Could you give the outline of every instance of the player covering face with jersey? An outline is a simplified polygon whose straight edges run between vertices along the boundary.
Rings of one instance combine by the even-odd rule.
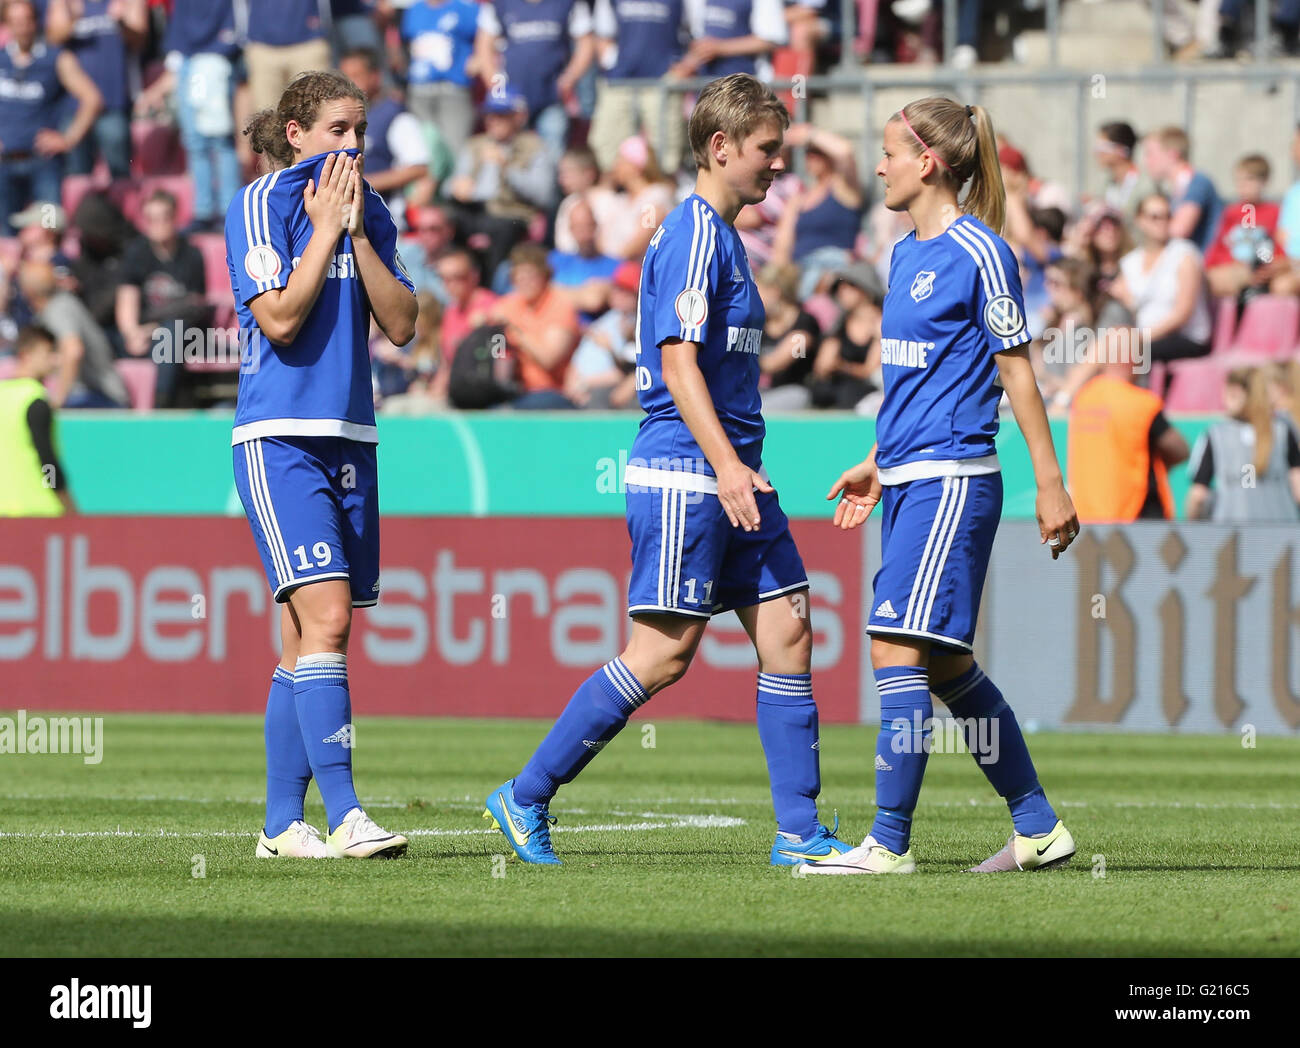
[[[933,691],[960,723],[981,769],[1010,808],[1015,830],[1006,847],[974,869],[980,873],[1046,868],[1069,860],[1075,844],[1045,797],[1015,716],[971,655],[980,597],[1001,509],[1002,485],[994,440],[998,427],[998,404],[1005,389],[1031,456],[1038,488],[1036,511],[1042,539],[1056,560],[1078,533],[1079,523],[1066,491],[1027,352],[1029,340],[1016,258],[1000,235],[1006,205],[991,120],[985,110],[934,96],[911,103],[885,125],[883,158],[877,168],[889,209],[908,212],[915,230],[893,246],[881,331],[884,396],[877,421],[877,444],[863,462],[842,474],[827,496],[839,499],[833,523],[846,531],[862,526],[878,502],[882,510],[881,565],[875,578],[868,632],[882,719],[875,757],[877,816],[864,843],[841,858],[804,868],[818,874],[907,873],[916,868],[908,842],[929,749]],[[963,212],[957,194],[969,182]]]
[[[848,849],[819,823],[816,801],[820,788],[816,707],[813,700],[806,573],[762,461],[764,426],[760,411],[758,358],[765,313],[733,221],[744,205],[760,202],[784,166],[780,150],[789,115],[771,91],[750,75],[736,73],[705,86],[692,113],[689,134],[698,170],[695,192],[666,218],[650,242],[643,265],[637,308],[637,390],[645,418],[634,439],[625,476],[633,565],[628,604],[633,621],[628,647],[584,682],[521,773],[488,796],[486,813],[525,862],[558,863],[549,837],[549,802],[622,728],[633,711],[686,673],[710,617],[734,609],[758,653],[757,721],[768,765],[778,833],[769,858],[776,865],[821,861]]]
[[[417,308],[412,285],[396,255],[396,228],[383,201],[362,179],[366,100],[350,82],[331,72],[309,72],[292,81],[276,109],[257,114],[247,129],[254,149],[270,158],[272,170],[236,195],[226,219],[227,256],[241,330],[254,365],[241,369],[233,439],[235,480],[276,600],[284,604],[281,620],[282,656],[273,678],[266,715],[267,813],[256,853],[259,857],[392,856],[403,853],[407,839],[378,828],[359,805],[351,777],[353,737],[346,655],[352,608],[375,605],[379,595],[376,436],[367,342],[371,317],[396,345],[411,340]],[[305,791],[315,777],[330,821],[328,842],[302,819]]]

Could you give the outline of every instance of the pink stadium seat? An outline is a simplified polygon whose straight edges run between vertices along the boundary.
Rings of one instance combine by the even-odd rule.
[[[70,223],[82,198],[92,191],[101,191],[105,188],[102,182],[98,182],[93,175],[68,175],[63,178],[61,190],[61,202],[67,221]]]
[[[16,269],[21,256],[21,244],[17,237],[5,237],[0,239],[0,268],[9,271]]]
[[[839,307],[829,295],[822,294],[813,296],[803,303],[804,308],[820,325],[823,337],[829,335],[838,322],[841,312]]]
[[[126,385],[132,409],[138,412],[144,412],[152,410],[154,406],[157,372],[155,364],[149,359],[116,359],[113,364]]]
[[[1230,351],[1234,340],[1237,315],[1237,304],[1234,298],[1226,296],[1212,301],[1211,312],[1213,328],[1211,355],[1220,355]]]
[[[226,251],[224,235],[217,233],[192,234],[190,241],[203,255],[205,265],[206,283],[205,293],[207,298],[215,304],[232,299],[229,271],[226,262]]]
[[[17,367],[17,358],[11,355],[0,356],[0,382],[12,377]]]
[[[1222,394],[1227,370],[1227,364],[1213,359],[1177,361],[1170,364],[1172,375],[1165,406],[1168,411],[1179,412],[1221,412],[1223,408]]]
[[[157,189],[165,189],[177,199],[177,226],[183,230],[193,220],[193,185],[187,175],[160,175],[133,180],[113,183],[109,190],[109,195],[120,207],[127,218],[137,229],[141,228],[142,209],[145,200]]]
[[[1290,296],[1261,295],[1251,300],[1245,308],[1233,342],[1233,350],[1238,353],[1275,359],[1290,356],[1296,348],[1298,331],[1300,327],[1300,300]]]
[[[134,121],[131,125],[132,149],[132,172],[138,176],[167,175],[183,175],[186,170],[186,160],[176,127],[165,123],[148,121]]]

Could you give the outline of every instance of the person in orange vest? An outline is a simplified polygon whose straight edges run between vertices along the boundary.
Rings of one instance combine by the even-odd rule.
[[[1174,519],[1175,507],[1168,480],[1168,468],[1186,460],[1190,453],[1186,440],[1165,418],[1161,397],[1134,384],[1135,371],[1127,353],[1106,353],[1110,362],[1098,365],[1096,374],[1077,392],[1070,407],[1067,471],[1080,523],[1130,522],[1139,519]],[[1111,336],[1129,334],[1121,330]]]
[[[32,325],[20,329],[16,341],[17,366],[11,377],[0,382],[0,517],[50,517],[76,513],[76,507],[69,491],[66,476],[57,455],[54,413],[42,383],[58,368],[59,354],[54,334],[43,327]]]

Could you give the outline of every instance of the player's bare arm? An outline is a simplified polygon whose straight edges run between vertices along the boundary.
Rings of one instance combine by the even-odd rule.
[[[774,490],[762,477],[740,461],[718,418],[707,385],[697,363],[698,343],[667,339],[661,347],[664,382],[685,423],[706,457],[717,478],[719,499],[732,525],[751,531],[759,529],[760,518],[753,492],[754,487],[766,492]]]
[[[297,267],[292,270],[284,288],[270,290],[250,300],[249,307],[262,332],[276,345],[287,345],[294,340],[317,300],[322,289],[339,240],[346,228],[350,206],[350,174],[353,162],[345,154],[331,154],[323,164],[319,187],[310,180],[303,192],[305,210],[313,226],[313,233]]]
[[[1049,545],[1054,560],[1067,549],[1079,532],[1080,526],[1072,501],[1065,487],[1056,455],[1045,408],[1034,377],[1026,345],[995,354],[1001,380],[1030,453],[1037,487],[1036,511],[1042,542]]]
[[[866,459],[843,473],[826,496],[828,500],[840,499],[835,511],[832,523],[843,530],[852,530],[865,522],[882,496],[882,488],[875,460],[877,445],[873,446]]]
[[[350,174],[350,205],[347,216],[346,229],[351,236],[357,272],[370,303],[371,311],[379,327],[395,346],[406,345],[414,336],[418,305],[415,297],[397,278],[379,256],[367,237],[364,224],[365,187],[362,183],[364,156],[358,156]]]

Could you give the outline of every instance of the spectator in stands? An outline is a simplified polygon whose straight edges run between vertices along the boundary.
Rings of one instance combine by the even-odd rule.
[[[446,396],[446,377],[457,348],[466,336],[475,329],[491,322],[498,296],[480,285],[480,273],[473,255],[469,250],[459,246],[448,247],[437,259],[435,269],[447,295],[442,318],[441,339],[446,365],[438,390]]]
[[[416,333],[412,342],[398,351],[396,362],[400,368],[402,392],[384,397],[381,405],[384,412],[389,414],[420,415],[447,409],[446,387],[448,378],[441,341],[442,305],[434,296],[422,291],[417,297],[419,309],[415,327]],[[387,356],[394,348],[381,334],[378,341],[383,345],[382,354]]]
[[[591,205],[589,194],[600,182],[601,173],[593,152],[586,146],[568,148],[561,156],[557,166],[557,181],[563,198],[557,208],[552,225],[552,241],[558,251],[575,252],[578,246],[569,225],[569,214],[580,199]]]
[[[1137,218],[1140,246],[1121,259],[1121,273],[1111,286],[1111,295],[1133,313],[1139,328],[1150,341],[1151,359],[1158,362],[1206,355],[1210,352],[1211,322],[1199,253],[1192,241],[1171,237],[1170,232],[1171,210],[1169,198],[1159,193],[1148,196],[1140,203]]]
[[[768,380],[762,392],[763,412],[804,409],[811,403],[811,392],[808,385],[820,343],[821,329],[817,320],[800,305],[798,297],[799,268],[792,264],[778,265],[768,264],[757,272],[755,282],[765,309],[765,322],[759,352],[759,370]]]
[[[37,261],[50,263],[54,268],[61,285],[76,291],[76,281],[71,276],[71,261],[62,251],[62,241],[65,230],[64,214],[61,206],[50,204],[33,204],[23,211],[10,217],[10,224],[17,229],[22,261]]]
[[[1266,369],[1237,368],[1228,373],[1223,395],[1227,419],[1212,424],[1199,438],[1187,465],[1191,483],[1184,510],[1188,519],[1210,519],[1221,524],[1294,523],[1300,516],[1300,444],[1292,424],[1272,408]]]
[[[117,289],[121,281],[123,255],[127,246],[139,233],[106,194],[87,193],[78,204],[71,220],[80,248],[79,254],[72,260],[71,268],[79,297],[86,306],[95,322],[105,331],[119,354],[126,351],[116,327],[116,307]]]
[[[530,223],[552,204],[555,186],[553,164],[541,137],[525,128],[527,117],[526,103],[515,89],[507,87],[500,92],[489,92],[483,104],[484,132],[469,139],[447,188],[456,205],[457,225],[466,238],[478,237],[483,246],[484,271],[491,276],[513,247],[527,235]]]
[[[499,74],[524,95],[531,115],[531,125],[545,141],[554,159],[560,157],[567,143],[570,111],[577,112],[576,85],[595,59],[596,45],[590,8],[585,0],[491,0],[480,5],[476,46],[479,74],[486,84],[494,84]]]
[[[60,369],[56,337],[47,329],[37,326],[26,326],[16,334],[16,369],[8,379],[0,380],[0,517],[51,517],[77,513],[66,475],[57,453],[54,432],[54,411],[43,383]]]
[[[156,327],[174,331],[178,322],[182,330],[209,327],[213,318],[213,307],[205,300],[205,268],[202,253],[178,232],[176,199],[168,192],[158,188],[142,206],[142,233],[125,250],[116,298],[116,326],[131,357],[147,357],[152,351]],[[161,409],[180,406],[186,368],[179,354],[168,358],[153,354],[158,373],[154,404]],[[171,338],[167,345],[182,346],[184,335],[179,339]]]
[[[364,141],[364,177],[378,193],[385,197],[399,230],[404,229],[406,205],[423,205],[431,201],[438,186],[429,174],[430,152],[418,119],[404,109],[402,103],[383,91],[381,59],[377,53],[368,49],[356,49],[346,53],[340,61],[339,71],[361,89],[367,98],[367,122]]]
[[[56,391],[52,398],[53,406],[67,408],[112,408],[128,406],[129,398],[125,384],[114,368],[112,348],[106,335],[75,295],[58,289],[53,268],[49,263],[30,262],[22,265],[19,275],[20,290],[34,312],[34,322],[49,329],[57,337],[60,362]]]
[[[1063,256],[1062,243],[1066,218],[1060,209],[1053,207],[1038,208],[1028,206],[1027,187],[1023,181],[1013,182],[1014,190],[1009,187],[1006,196],[1006,238],[1019,257],[1027,324],[1030,332],[1035,338],[1041,334],[1043,313],[1049,303],[1044,279],[1046,266]]]
[[[517,408],[540,409],[568,409],[575,405],[564,396],[565,372],[578,342],[579,319],[573,307],[551,282],[552,274],[543,248],[536,244],[519,244],[510,254],[512,292],[495,305],[495,321],[504,325],[509,349],[516,359],[518,383],[524,392],[511,403]]]
[[[1005,190],[1009,196],[1015,196],[1023,201],[1026,209],[1033,210],[1056,208],[1066,215],[1070,214],[1074,205],[1073,197],[1063,186],[1034,175],[1024,154],[1018,149],[999,137],[998,157]]]
[[[456,232],[455,221],[449,209],[440,203],[413,207],[409,211],[411,236],[404,239],[400,245],[403,261],[417,292],[428,291],[443,305],[448,301],[448,293],[438,273],[437,262],[443,251],[452,244]]]
[[[687,6],[692,25],[692,40],[686,52],[669,71],[669,76],[682,78],[697,77],[715,78],[739,72],[755,75],[764,80],[771,80],[772,70],[768,57],[775,49],[787,44],[789,36],[782,0],[705,0]]]
[[[1105,123],[1099,128],[1094,144],[1094,156],[1107,181],[1102,193],[1102,200],[1107,207],[1131,218],[1135,213],[1139,200],[1156,189],[1154,182],[1135,164],[1134,155],[1137,143],[1137,135],[1131,125],[1123,121]]]
[[[684,0],[667,0],[661,3],[644,3],[639,0],[594,0],[594,28],[606,78],[600,85],[588,140],[602,168],[611,168],[622,143],[640,130],[653,145],[665,172],[675,173],[681,163],[685,132],[681,95],[669,94],[666,106],[661,107],[661,94],[656,88],[638,86],[627,81],[663,78],[682,56],[691,31]]]
[[[1255,4],[1246,0],[1218,0],[1218,14],[1217,41],[1203,57],[1225,59],[1237,56],[1242,46],[1243,38],[1254,39]],[[1265,52],[1253,56],[1261,61],[1276,57],[1278,53],[1293,57],[1300,53],[1300,5],[1293,0],[1280,0],[1273,15],[1274,31]],[[1246,27],[1243,35],[1243,22]]]
[[[1271,168],[1266,158],[1259,154],[1249,154],[1239,160],[1234,171],[1238,200],[1225,206],[1215,238],[1205,256],[1206,277],[1211,295],[1231,297],[1243,302],[1265,291],[1274,294],[1295,294],[1300,288],[1300,284],[1286,255],[1278,246],[1279,204],[1263,199]]]
[[[473,130],[475,114],[472,92],[475,35],[481,7],[473,0],[414,0],[402,14],[400,34],[409,51],[407,105],[423,124],[436,127],[453,155],[460,155]]]
[[[621,143],[604,185],[586,192],[586,198],[595,213],[600,233],[600,249],[602,253],[620,259],[641,260],[652,236],[674,205],[674,195],[671,182],[661,172],[655,152],[643,135],[636,135]]]
[[[880,330],[884,290],[875,269],[870,263],[857,262],[837,272],[831,291],[842,311],[839,322],[831,334],[822,341],[814,362],[811,384],[811,400],[814,407],[852,409],[862,404],[861,410],[877,407],[882,388]]]
[[[302,71],[330,69],[332,65],[329,35],[331,21],[330,0],[236,0],[245,13],[246,42],[244,52],[252,109],[257,110],[274,108],[292,79]]]
[[[1081,259],[1061,256],[1048,263],[1044,273],[1044,284],[1047,298],[1040,330],[1031,346],[1031,359],[1040,389],[1048,400],[1064,389],[1075,364],[1074,351],[1080,337],[1078,333],[1092,330],[1095,319],[1090,295],[1092,275],[1087,263]]]
[[[1288,188],[1282,201],[1279,218],[1279,241],[1289,259],[1294,260],[1300,259],[1300,178]],[[1291,155],[1293,168],[1300,170],[1300,125],[1292,136]]]
[[[1172,200],[1171,238],[1191,240],[1202,253],[1208,249],[1218,227],[1223,202],[1208,175],[1193,168],[1189,161],[1189,138],[1181,128],[1170,126],[1148,135],[1143,141],[1143,165],[1147,173]]]
[[[625,261],[618,264],[610,288],[610,308],[588,326],[570,362],[565,379],[565,394],[576,406],[594,410],[636,407],[635,367],[638,350],[636,339],[636,311],[641,268],[638,262]]]
[[[787,23],[789,46],[797,54],[797,69],[806,74],[814,72],[816,67],[816,54],[818,46],[830,36],[831,25],[826,8],[836,0],[784,0],[784,15]]]
[[[1168,468],[1186,460],[1189,452],[1186,441],[1164,416],[1162,399],[1155,393],[1135,386],[1135,369],[1124,359],[1097,362],[1097,373],[1085,383],[1071,403],[1067,457],[1072,496],[1080,523],[1120,523],[1143,519],[1172,519],[1176,511],[1168,481]]]
[[[59,203],[64,156],[81,142],[91,130],[102,107],[102,95],[71,51],[44,43],[39,34],[38,10],[32,0],[7,0],[2,16],[10,41],[0,52],[0,212],[11,235],[14,231],[7,219],[33,202]],[[75,99],[76,111],[65,131],[58,131],[64,94]]]
[[[1093,274],[1093,289],[1095,294],[1108,296],[1111,283],[1120,273],[1120,259],[1133,249],[1132,239],[1122,214],[1108,208],[1088,215],[1075,225],[1073,236],[1076,248],[1072,253],[1086,261]]]
[[[175,90],[180,134],[194,188],[194,219],[187,232],[216,232],[222,230],[226,211],[240,184],[239,162],[235,147],[232,93],[233,61],[237,54],[233,0],[211,0],[202,4],[177,4],[169,17],[163,43],[168,70],[136,98],[135,112],[142,114],[157,111]],[[278,93],[268,105],[276,105]]]
[[[620,262],[617,258],[602,254],[599,250],[595,216],[589,204],[581,198],[570,212],[570,227],[578,249],[573,252],[552,251],[548,258],[555,287],[579,313],[585,326],[608,308],[612,280]]]
[[[389,8],[389,0],[330,0],[335,53],[340,55],[359,48],[368,48],[378,53],[383,50],[383,41],[379,26],[381,10]]]
[[[1294,426],[1300,424],[1300,413],[1296,409],[1296,391],[1300,389],[1300,360],[1293,359],[1289,361],[1275,361],[1266,367],[1270,402],[1274,410],[1285,417]]]
[[[129,120],[131,107],[128,91],[130,74],[147,39],[148,19],[146,0],[49,0],[46,10],[46,35],[48,43],[55,46],[64,46],[75,54],[83,69],[100,90],[105,106],[93,125],[92,132],[68,153],[67,174],[89,174],[94,166],[96,151],[104,158],[112,178],[129,178],[131,147]]]
[[[851,261],[861,223],[864,196],[858,179],[853,146],[844,138],[808,124],[795,124],[786,132],[785,141],[793,147],[805,147],[806,188],[785,210],[774,241],[771,260],[778,264],[797,263],[802,271],[799,297],[804,300],[812,295],[823,277],[845,266]]]

